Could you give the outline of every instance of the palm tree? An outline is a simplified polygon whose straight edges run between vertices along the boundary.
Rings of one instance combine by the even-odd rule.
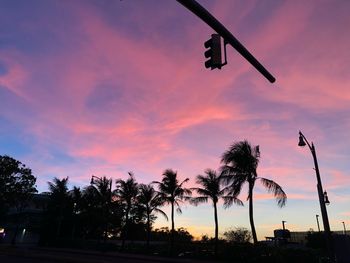
[[[84,238],[102,238],[105,227],[104,209],[102,206],[101,197],[97,190],[95,186],[91,185],[84,187],[83,192],[81,209],[82,211],[80,215],[82,223],[81,226],[84,226]],[[101,231],[101,225],[104,227]]]
[[[158,192],[163,202],[171,205],[171,221],[172,225],[171,232],[171,242],[170,247],[171,253],[173,252],[174,238],[175,231],[174,216],[174,209],[177,205],[177,212],[182,213],[179,202],[180,203],[183,199],[187,199],[191,194],[191,190],[189,189],[183,188],[183,184],[189,181],[189,178],[187,178],[180,183],[177,178],[177,172],[175,172],[171,169],[166,169],[163,173],[163,177],[161,182],[156,181],[151,182],[158,185]]]
[[[152,185],[150,185],[140,184],[139,189],[139,193],[137,197],[137,201],[140,206],[145,210],[147,219],[147,247],[149,247],[150,240],[151,226],[151,216],[153,212],[159,213],[165,217],[167,221],[168,219],[167,215],[159,208],[159,207],[163,205],[163,201],[159,193],[156,192]]]
[[[50,193],[50,202],[52,206],[53,211],[58,211],[58,215],[57,220],[58,218],[56,233],[56,237],[58,237],[60,233],[63,219],[65,211],[67,208],[69,204],[69,198],[70,198],[68,190],[68,177],[61,179],[61,180],[55,177],[52,182],[48,182],[49,189]]]
[[[96,177],[94,177],[98,179],[97,180],[93,180],[94,176],[91,181],[91,186],[94,190],[100,204],[100,206],[103,212],[104,224],[104,242],[106,242],[108,233],[108,223],[110,216],[110,209],[112,198],[112,179],[109,179],[104,176],[102,178]]]
[[[199,196],[191,198],[191,203],[197,205],[200,203],[207,203],[209,198],[213,203],[214,210],[215,230],[215,256],[217,256],[218,250],[218,224],[217,207],[217,203],[220,197],[224,199],[224,204],[225,208],[229,207],[234,203],[238,205],[243,205],[242,201],[234,196],[225,196],[226,188],[222,189],[220,185],[221,185],[222,178],[217,175],[216,171],[208,168],[205,172],[205,176],[199,174],[196,178],[196,183],[202,186],[202,188],[192,188],[191,190],[196,191]]]
[[[128,229],[129,219],[129,215],[132,208],[136,200],[136,199],[138,192],[138,184],[136,181],[132,172],[129,172],[129,178],[125,181],[121,179],[116,180],[116,188],[115,193],[118,199],[125,207],[124,216],[125,214],[125,222],[122,235],[122,249],[124,249],[125,244],[125,240]]]
[[[71,199],[73,203],[72,210],[72,229],[71,238],[73,239],[75,238],[76,226],[76,222],[79,221],[77,217],[79,216],[77,216],[81,211],[82,207],[83,193],[79,187],[74,186],[72,190],[69,192]]]
[[[233,196],[240,194],[242,187],[245,183],[248,183],[248,195],[247,199],[249,200],[249,214],[250,222],[254,243],[257,243],[257,237],[253,217],[253,190],[256,180],[260,180],[263,186],[267,188],[268,192],[272,192],[276,199],[279,207],[283,207],[286,203],[287,197],[281,186],[269,179],[258,177],[257,173],[257,169],[260,157],[259,146],[252,147],[248,141],[244,140],[233,144],[230,147],[222,156],[221,162],[223,165],[221,169],[225,184],[228,185],[229,194]]]

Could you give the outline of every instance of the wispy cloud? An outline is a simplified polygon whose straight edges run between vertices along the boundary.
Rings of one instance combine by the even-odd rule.
[[[335,3],[268,2],[252,1],[247,2],[223,1],[203,3],[231,29],[237,37],[277,78],[276,84],[270,85],[263,77],[232,49],[228,49],[229,64],[220,71],[204,70],[203,43],[213,31],[175,1],[153,5],[129,1],[101,3],[97,1],[51,2],[34,1],[29,7],[27,3],[7,4],[7,9],[1,9],[0,14],[4,22],[0,27],[4,42],[0,47],[0,94],[4,101],[0,102],[0,132],[17,138],[27,150],[17,156],[33,169],[38,178],[38,184],[42,190],[46,190],[46,181],[55,177],[69,176],[73,184],[86,185],[92,174],[109,176],[114,178],[126,176],[127,171],[134,171],[139,181],[146,183],[160,178],[163,170],[169,167],[177,170],[181,178],[190,177],[192,187],[195,176],[208,168],[219,169],[221,154],[235,141],[247,139],[255,145],[260,145],[261,159],[258,170],[259,176],[273,179],[284,188],[292,203],[317,198],[312,157],[308,149],[302,149],[297,146],[299,128],[315,141],[323,182],[333,198],[345,203],[349,196],[348,161],[350,145],[348,141],[349,119],[349,53],[350,37],[345,32],[350,19],[346,11],[349,4],[343,1]],[[274,198],[257,185],[257,201]],[[343,207],[339,205],[337,212],[344,213]]]

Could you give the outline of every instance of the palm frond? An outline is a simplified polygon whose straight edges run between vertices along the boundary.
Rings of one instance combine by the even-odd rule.
[[[196,191],[198,195],[205,196],[211,196],[212,194],[212,192],[210,190],[202,188],[191,188],[192,191]]]
[[[222,197],[224,201],[224,207],[225,209],[228,208],[234,204],[241,206],[243,206],[244,205],[242,201],[236,197],[234,196],[224,196]]]
[[[168,222],[168,217],[165,212],[160,209],[156,208],[154,210],[155,212],[161,214]]]
[[[273,181],[265,178],[257,178],[260,179],[264,187],[266,187],[269,193],[273,193],[273,194],[277,201],[277,203],[279,207],[283,207],[286,203],[287,199],[287,196],[280,185]]]
[[[182,214],[182,211],[180,207],[178,206],[176,209],[176,211],[178,214]]]
[[[188,182],[189,180],[189,178],[187,178],[181,182],[178,187],[181,188],[183,184]]]
[[[191,204],[195,205],[196,206],[201,203],[207,203],[208,201],[208,197],[206,196],[197,196],[199,197],[194,197],[189,200]]]

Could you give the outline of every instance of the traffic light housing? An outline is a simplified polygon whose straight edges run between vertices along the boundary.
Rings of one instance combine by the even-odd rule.
[[[205,61],[205,67],[207,68],[211,68],[211,70],[215,69],[216,68],[221,69],[222,64],[221,47],[221,38],[219,34],[212,34],[211,39],[207,40],[204,44],[205,48],[209,49],[207,50],[206,50],[204,54],[206,58],[209,58],[209,60]]]

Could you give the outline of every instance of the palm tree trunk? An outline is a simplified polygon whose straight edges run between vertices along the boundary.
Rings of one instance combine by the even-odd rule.
[[[73,221],[72,230],[71,234],[71,238],[73,241],[75,237],[76,225],[76,219],[74,214]]]
[[[173,254],[174,238],[175,231],[174,216],[174,203],[171,203],[171,217],[172,223],[171,234],[171,238],[170,251],[171,255]]]
[[[104,227],[104,243],[106,243],[107,239],[108,224],[107,215],[107,208],[105,208],[104,211],[104,222],[105,220],[104,224],[105,222]]]
[[[254,244],[258,244],[256,243],[258,242],[257,237],[254,223],[253,216],[253,189],[254,183],[249,183],[249,216],[251,228],[253,239]]]
[[[56,239],[59,238],[61,230],[62,220],[62,216],[60,216],[58,220],[58,222],[56,232]]]
[[[129,212],[129,208],[126,212],[125,220],[125,224],[123,228],[122,235],[122,243],[121,250],[124,250],[126,237],[127,236],[127,232],[129,217],[128,219]]]
[[[150,242],[151,227],[150,226],[150,213],[151,212],[147,211],[147,250],[149,250]]]
[[[218,223],[217,208],[217,204],[218,203],[214,202],[214,212],[215,228],[215,249],[214,247],[215,256],[219,255],[218,254]]]

